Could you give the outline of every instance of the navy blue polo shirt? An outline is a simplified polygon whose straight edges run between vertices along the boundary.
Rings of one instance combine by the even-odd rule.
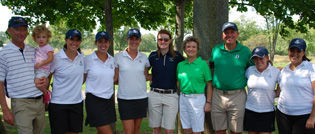
[[[156,52],[152,52],[149,56],[149,61],[152,68],[151,72],[152,74],[152,81],[151,86],[152,88],[171,89],[175,89],[176,87],[176,74],[177,64],[180,62],[185,60],[184,58],[179,52],[175,51],[175,57],[174,59],[170,51],[164,55],[160,55],[160,57],[158,57],[158,51],[154,51]]]

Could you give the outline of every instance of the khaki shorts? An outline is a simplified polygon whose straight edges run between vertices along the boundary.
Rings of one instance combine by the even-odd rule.
[[[14,116],[15,120],[15,123],[18,129],[18,132],[22,134],[43,134],[45,126],[45,106],[43,102],[43,98],[39,99],[18,99],[12,98],[11,100],[11,104],[12,112]]]
[[[176,92],[172,94],[163,94],[151,91],[150,91],[148,95],[148,110],[149,122],[149,126],[153,128],[160,127],[170,130],[174,130],[175,128],[175,123],[177,115],[178,109],[178,96],[176,93]]]
[[[211,115],[213,127],[216,131],[229,129],[234,132],[242,132],[243,130],[243,125],[245,109],[246,93],[244,89],[239,89],[242,91],[229,94],[223,94],[223,91],[217,91],[219,90],[214,88],[213,92],[212,103]]]

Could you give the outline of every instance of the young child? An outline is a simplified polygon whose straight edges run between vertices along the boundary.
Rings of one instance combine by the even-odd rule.
[[[53,57],[54,49],[48,44],[49,40],[51,37],[51,31],[43,25],[38,25],[33,29],[32,34],[33,39],[38,45],[37,49],[36,47],[35,56],[35,74],[36,76],[35,81],[43,77],[48,77],[50,73],[50,67],[52,60],[53,62]],[[43,92],[44,96],[43,100],[45,104],[46,103],[50,100],[50,95],[51,93],[49,89],[39,89]]]

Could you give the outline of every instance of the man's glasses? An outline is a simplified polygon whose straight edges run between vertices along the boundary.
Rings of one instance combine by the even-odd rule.
[[[170,40],[169,38],[159,38],[158,41],[161,42],[164,40],[166,42]]]

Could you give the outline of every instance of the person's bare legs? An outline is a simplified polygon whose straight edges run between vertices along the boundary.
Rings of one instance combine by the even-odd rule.
[[[135,123],[134,125],[134,120],[122,120],[122,122],[124,130],[124,134],[133,134],[134,133],[134,129]]]
[[[103,126],[97,127],[97,134],[112,134],[113,133],[111,129],[110,125],[105,125]]]
[[[231,130],[231,134],[242,134],[242,132],[237,133],[232,131]]]
[[[272,133],[266,132],[248,132],[248,134],[270,134]]]
[[[215,132],[217,133],[215,134],[226,134],[226,130],[219,130]]]
[[[138,119],[128,120],[122,120],[123,125],[124,129],[124,133],[127,134],[140,134],[140,128],[142,120],[142,118]]]
[[[167,134],[174,134],[174,130],[164,129],[164,133]]]
[[[184,133],[187,134],[192,134],[192,128],[188,129],[184,129]]]
[[[157,127],[153,128],[153,134],[162,134],[162,128],[160,127]]]
[[[140,134],[140,128],[142,120],[142,118],[138,119],[135,119],[134,122],[135,122],[134,125],[135,123],[134,129],[134,133],[136,134]]]

